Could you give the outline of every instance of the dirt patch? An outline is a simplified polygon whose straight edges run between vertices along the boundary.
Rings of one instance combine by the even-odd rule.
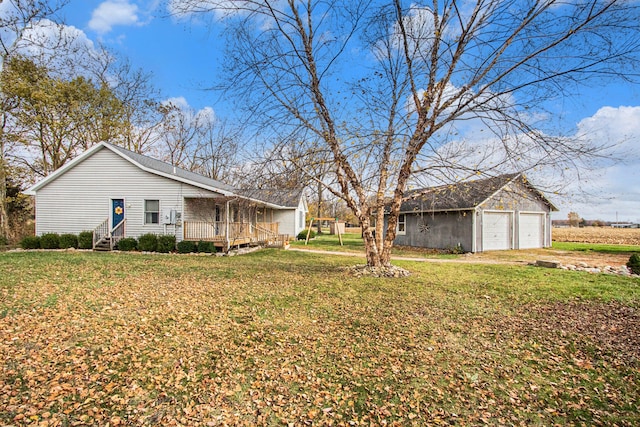
[[[629,254],[574,251],[566,251],[548,248],[543,249],[516,250],[504,251],[494,251],[472,254],[468,254],[464,257],[469,260],[476,260],[479,262],[497,262],[519,264],[525,264],[534,262],[538,260],[549,260],[558,261],[564,265],[576,265],[582,262],[591,267],[603,268],[606,266],[618,267],[626,264],[629,259]]]

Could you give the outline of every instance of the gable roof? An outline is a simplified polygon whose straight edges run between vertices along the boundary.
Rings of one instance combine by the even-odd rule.
[[[207,177],[178,167],[173,166],[168,163],[137,153],[133,152],[122,147],[110,144],[103,143],[109,148],[143,169],[163,176],[168,176],[173,179],[180,180],[192,184],[196,183],[206,187],[215,189],[220,192],[232,193],[235,191],[233,187],[216,180]]]
[[[405,194],[405,200],[401,206],[400,212],[422,212],[472,210],[484,203],[512,182],[520,182],[554,211],[558,210],[543,194],[530,184],[524,175],[520,173],[512,173],[489,178],[463,182],[454,184],[409,191]]]
[[[293,206],[277,203],[287,201],[286,197],[277,201],[275,197],[263,200],[257,192],[255,195],[245,194],[224,183],[170,164],[126,149],[106,142],[102,142],[92,147],[74,159],[40,181],[28,189],[24,194],[35,195],[37,191],[100,150],[107,149],[142,170],[157,175],[176,181],[221,194],[227,197],[241,197],[276,208],[298,207],[299,197]],[[271,190],[286,193],[288,190]]]
[[[136,153],[118,146],[104,142],[95,145],[74,159],[40,181],[28,189],[25,193],[33,195],[40,189],[71,169],[97,152],[103,149],[107,149],[144,171],[198,187],[207,190],[221,193],[226,196],[233,195],[233,188],[223,183],[183,169],[141,154]]]

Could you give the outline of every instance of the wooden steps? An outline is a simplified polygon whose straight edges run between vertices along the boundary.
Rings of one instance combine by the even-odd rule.
[[[99,241],[95,243],[93,250],[96,251],[111,251],[111,237],[107,236],[105,236]]]

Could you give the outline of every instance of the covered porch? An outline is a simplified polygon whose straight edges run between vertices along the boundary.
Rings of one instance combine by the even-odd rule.
[[[263,244],[281,246],[285,241],[289,240],[289,236],[279,234],[279,222],[273,222],[273,209],[238,197],[215,197],[211,198],[184,198],[183,239],[191,241],[208,241],[213,242],[215,246],[227,250],[233,246],[254,245]]]

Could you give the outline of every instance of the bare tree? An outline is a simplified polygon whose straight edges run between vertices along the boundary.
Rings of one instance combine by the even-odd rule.
[[[417,171],[440,180],[452,180],[509,169],[521,170],[549,164],[580,168],[584,159],[607,155],[603,143],[574,141],[543,125],[547,122],[540,119],[546,101],[573,94],[583,86],[613,79],[636,80],[640,46],[639,3],[620,0],[580,0],[571,2],[548,0],[467,1],[335,0],[331,1],[263,0],[173,0],[170,8],[176,14],[214,13],[228,24],[228,59],[224,73],[229,82],[223,87],[261,126],[263,134],[267,128],[279,143],[288,145],[305,141],[300,136],[314,135],[331,153],[336,185],[327,189],[343,199],[361,223],[369,266],[389,265],[401,202]],[[469,141],[456,135],[468,123],[482,123],[492,135],[487,144],[470,148]],[[360,64],[354,62],[351,53],[366,49]],[[460,163],[461,156],[472,152],[475,158]],[[385,227],[384,208],[390,213]]]
[[[116,56],[103,49],[98,56],[90,65],[90,74],[94,75],[101,83],[108,84],[122,105],[122,122],[119,127],[122,132],[116,143],[132,151],[143,154],[149,151],[158,140],[163,117],[159,108],[160,104],[158,91],[151,82],[151,74],[141,69],[134,69],[128,59]]]
[[[196,138],[196,142],[191,161],[190,170],[213,179],[223,181],[230,184],[235,181],[235,172],[238,166],[239,140],[240,131],[232,127],[225,121],[218,120],[210,114],[205,114],[198,120],[199,128]]]
[[[197,118],[193,109],[169,101],[159,105],[158,110],[162,116],[162,120],[159,128],[160,132],[158,140],[158,147],[165,161],[173,165],[189,169],[188,163],[194,148],[194,142],[199,131]]]

